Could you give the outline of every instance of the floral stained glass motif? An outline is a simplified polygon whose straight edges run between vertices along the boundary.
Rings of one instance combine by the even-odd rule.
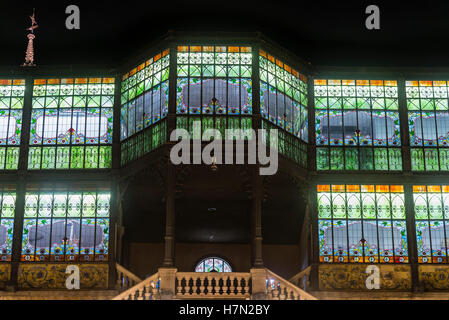
[[[30,139],[30,145],[28,169],[32,170],[49,169],[94,169],[111,168],[111,162],[113,119],[113,111],[115,83],[115,78],[72,78],[68,79],[34,79]]]
[[[408,252],[404,195],[404,186],[390,185],[317,185],[318,207],[319,247],[320,262],[325,263],[408,263]]]
[[[448,263],[449,237],[449,186],[445,185],[420,186],[416,185],[413,190],[416,230],[418,253],[418,263]]]
[[[318,79],[314,81],[315,103],[315,123],[317,154],[317,170],[357,170],[380,171],[402,171],[402,165],[400,126],[398,104],[397,81],[369,80],[322,80]]]
[[[11,261],[14,224],[15,211],[16,199],[16,193],[12,190],[6,188],[0,187],[0,262],[7,262]]]
[[[449,115],[448,92],[448,81],[406,81],[406,89],[408,113],[412,166],[412,171],[449,171]]]
[[[106,191],[31,191],[26,192],[21,261],[34,261],[45,262],[49,261],[64,262],[108,261],[110,201],[110,193]]]
[[[231,116],[238,115],[252,115],[252,56],[251,47],[235,46],[178,46],[177,51],[177,114],[182,115],[227,115]]]
[[[195,272],[232,272],[232,270],[228,262],[220,258],[214,257],[210,257],[205,259],[204,259],[200,262],[199,262],[195,268]]]
[[[0,79],[0,170],[17,170],[18,166],[19,152],[19,147],[21,139],[22,123],[22,117],[25,89],[25,80],[21,79]]]
[[[264,51],[260,50],[259,54],[260,74],[260,100],[262,117],[308,143],[308,113],[307,78],[286,64],[272,56]]]
[[[121,95],[121,139],[122,141],[141,131],[165,118],[168,112],[169,80],[169,65],[170,59],[169,50],[167,49],[148,60],[124,75],[122,78]]]

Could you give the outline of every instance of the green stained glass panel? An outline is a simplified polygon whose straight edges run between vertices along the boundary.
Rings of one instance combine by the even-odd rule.
[[[374,149],[375,169],[377,171],[381,171],[388,170],[388,149],[386,148],[376,148]]]
[[[332,196],[332,206],[333,218],[345,218],[346,216],[346,211],[345,194],[343,193],[333,193]]]
[[[343,170],[344,168],[344,156],[343,149],[341,148],[332,148],[331,150],[330,148],[331,167],[330,169],[333,170]]]
[[[425,170],[424,163],[424,151],[421,149],[411,149],[411,155],[412,167],[412,171],[423,171]]]
[[[358,154],[358,150],[356,149],[345,149],[345,169],[348,170],[358,170],[359,168],[359,162],[358,164],[359,159]]]
[[[331,197],[330,193],[319,193],[318,196],[318,212],[319,218],[331,218],[331,204],[330,197]]]
[[[428,219],[427,197],[425,193],[423,194],[415,193],[414,196],[415,219]]]
[[[361,207],[360,194],[354,193],[349,193],[351,194],[347,194],[347,207],[348,219],[360,219],[361,217]]]
[[[387,219],[391,218],[391,206],[389,197],[383,194],[376,194],[377,209],[377,213],[378,219]]]
[[[329,150],[326,148],[317,148],[317,160],[316,158],[317,164],[317,170],[329,170]]]
[[[376,204],[374,198],[375,200],[375,194],[371,193],[363,193],[362,196],[362,204],[363,218],[366,219],[376,219]]]

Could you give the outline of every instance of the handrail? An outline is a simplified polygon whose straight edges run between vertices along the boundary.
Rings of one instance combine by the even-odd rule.
[[[159,299],[158,294],[158,288],[159,274],[155,272],[155,274],[146,279],[112,299],[113,300],[155,300]]]
[[[266,268],[267,276],[267,293],[269,299],[278,300],[318,300],[317,298],[311,295],[305,291],[299,288],[290,282],[284,279],[278,275]]]
[[[134,281],[136,281],[138,283],[142,281],[144,281],[136,275],[134,274],[130,271],[117,263],[116,262],[116,266],[117,272],[120,272],[124,274]]]
[[[306,290],[309,285],[310,281],[309,280],[310,278],[311,266],[309,266],[294,276],[289,279],[288,281],[299,287],[301,289]],[[304,281],[299,281],[302,280],[305,278],[306,280],[306,284],[304,284]]]
[[[137,276],[130,271],[125,268],[117,263],[116,262],[117,278],[117,282],[116,287],[119,291],[123,291],[128,289],[132,287],[141,282],[142,282],[142,279]]]

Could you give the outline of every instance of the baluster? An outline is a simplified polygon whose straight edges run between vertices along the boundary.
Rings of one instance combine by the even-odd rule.
[[[222,277],[222,295],[227,295],[228,285],[228,280],[229,276],[225,274]]]
[[[182,281],[183,277],[176,276],[178,277],[176,277],[177,283],[177,293],[178,295],[182,295]]]
[[[286,288],[282,285],[280,285],[280,292],[279,299],[282,300],[286,300]]]
[[[276,284],[273,290],[273,299],[275,300],[279,300],[280,293],[280,289]]]
[[[146,287],[144,285],[143,287],[138,300],[145,300],[146,291]]]
[[[234,277],[231,277],[231,285],[232,283],[231,290],[231,295],[233,295],[235,296],[239,294],[239,282],[236,276],[232,276]]]
[[[215,295],[220,296],[224,295],[223,294],[222,292],[224,285],[224,279],[223,281],[224,276],[221,274],[220,274],[216,281],[215,288]]]
[[[293,289],[290,289],[290,292],[288,296],[288,300],[296,300],[295,297],[295,293]]]
[[[306,291],[310,286],[310,274],[308,273],[307,272],[306,277],[305,287],[304,290]]]
[[[199,277],[200,281],[200,290],[199,295],[201,295],[205,294],[205,281],[206,277],[205,276],[201,276]]]
[[[212,279],[213,277],[209,275],[206,277],[208,281],[208,286],[206,287],[207,289],[207,295],[213,295],[212,290]]]
[[[144,288],[145,292],[143,301],[144,300],[151,300],[152,290],[152,289],[151,285],[149,285]]]
[[[230,296],[234,295],[235,285],[234,281],[234,277],[231,275],[229,275],[229,294]]]
[[[119,291],[121,291],[122,287],[122,282],[121,280],[122,274],[119,270],[117,273],[117,282],[116,282],[117,284],[116,285]]]
[[[189,284],[191,279],[192,283],[192,288],[191,286],[192,291],[192,295],[196,295],[197,293],[197,289],[198,289],[197,285],[197,281],[196,281],[197,279],[192,278],[194,277],[189,277]],[[189,293],[190,295],[190,291],[189,289]],[[190,289],[190,286],[189,287]]]
[[[238,285],[237,289],[237,293],[238,295],[242,295],[243,293],[243,286],[242,279],[244,278],[238,278],[236,277]]]
[[[244,277],[245,282],[244,293],[247,294],[249,293],[249,277],[247,276]]]

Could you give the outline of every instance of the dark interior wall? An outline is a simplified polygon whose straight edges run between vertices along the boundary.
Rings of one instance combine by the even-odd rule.
[[[251,267],[251,246],[247,244],[192,243],[191,243],[176,243],[175,262],[176,266],[180,272],[192,272],[197,262],[203,258],[213,255],[221,257],[227,260],[231,265],[234,272],[248,272]],[[164,243],[130,243],[128,254],[128,269],[137,275],[142,278],[149,275],[156,273],[163,260],[164,252]],[[263,245],[263,256],[266,267],[270,269],[274,272],[287,279],[299,272],[301,265],[299,250],[299,245]]]
[[[144,278],[157,272],[158,268],[161,266],[164,256],[164,243],[129,243],[127,255],[127,263],[126,267],[132,272],[138,276]]]
[[[299,246],[297,245],[263,245],[263,258],[265,267],[287,280],[301,271],[301,264]]]

